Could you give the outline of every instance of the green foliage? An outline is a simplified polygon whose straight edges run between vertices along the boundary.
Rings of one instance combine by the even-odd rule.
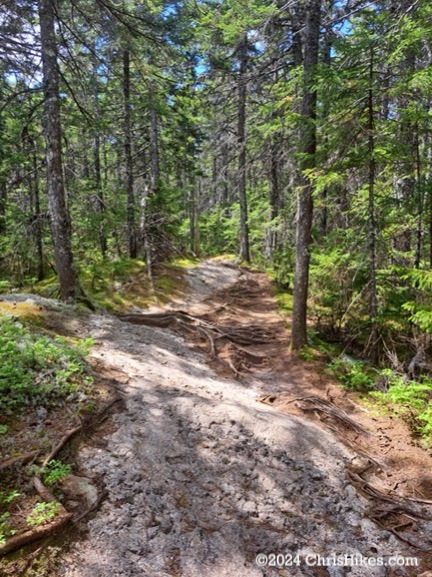
[[[423,331],[432,335],[432,307],[429,296],[432,288],[432,274],[430,270],[412,269],[406,269],[401,273],[401,278],[407,282],[411,288],[411,293],[414,299],[406,301],[402,305],[402,309],[410,313],[409,320]]]
[[[281,290],[277,290],[275,296],[276,302],[280,310],[285,314],[290,315],[292,312],[293,298],[292,294]]]
[[[294,275],[294,255],[293,250],[288,247],[279,248],[273,255],[272,262],[272,268],[275,280],[279,287],[287,289],[293,287]]]
[[[71,469],[70,465],[62,463],[61,461],[55,460],[51,460],[44,469],[43,474],[43,480],[44,484],[50,486],[62,480],[69,475]]]
[[[202,214],[200,218],[199,225],[200,236],[202,239],[201,248],[203,255],[215,256],[224,252],[236,253],[238,248],[236,240],[237,232],[239,229],[239,207],[235,203],[229,210],[224,207],[216,206],[207,212]]]
[[[308,346],[304,346],[301,350],[299,354],[299,357],[304,361],[308,362],[312,362],[314,359],[313,349]]]
[[[424,408],[424,409],[417,414],[416,418],[418,422],[418,426],[417,429],[423,438],[425,446],[426,444],[430,449],[432,446],[432,404],[430,401]]]
[[[11,515],[7,512],[2,512],[4,513],[0,513],[0,545],[2,545],[6,542],[6,538],[12,534],[14,534],[12,530],[8,528],[8,520],[10,516]]]
[[[384,406],[390,407],[395,411],[403,416],[408,417],[410,421],[414,420],[414,430],[419,433],[427,445],[432,446],[432,379],[424,376],[420,382],[414,381],[407,381],[401,376],[396,374],[389,369],[385,369],[380,372],[380,377],[386,381],[388,388],[386,392],[373,391],[370,396],[378,403]]]
[[[33,526],[38,526],[52,519],[57,515],[59,506],[57,502],[38,502],[33,508],[30,514],[26,519],[28,525]]]
[[[52,338],[36,334],[32,332],[22,324],[8,317],[0,317],[0,410],[10,413],[17,410],[21,410],[25,406],[39,404],[46,405],[58,398],[65,398],[71,393],[91,384],[92,380],[88,374],[83,358],[91,343],[88,339],[78,347],[74,347],[68,344],[65,338],[58,337]]]
[[[9,527],[8,521],[10,516],[10,513],[6,511],[0,512],[0,545],[2,545],[6,542],[6,538],[14,534],[16,532]],[[14,499],[20,496],[20,492],[13,490],[7,493],[0,492],[0,507],[2,508],[6,505],[10,504]]]
[[[375,382],[374,375],[375,371],[359,361],[353,361],[339,357],[328,364],[328,368],[331,372],[340,382],[343,386],[351,390],[360,391],[367,391],[373,388]]]
[[[394,373],[389,369],[385,369],[380,372],[381,378],[386,378],[388,388],[386,392],[376,392],[370,393],[373,397],[385,403],[394,405],[399,411],[404,412],[408,409],[417,411],[422,410],[432,390],[430,381],[423,382],[407,381],[401,376]]]

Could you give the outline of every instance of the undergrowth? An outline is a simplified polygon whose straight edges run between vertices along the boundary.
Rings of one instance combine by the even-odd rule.
[[[87,354],[92,341],[88,339],[75,343],[72,347],[63,337],[50,337],[30,331],[28,327],[12,317],[0,317],[0,413],[11,414],[30,406],[48,406],[54,402],[91,385],[93,379],[88,373],[83,357]]]
[[[379,391],[372,391],[370,395],[378,405],[388,408],[393,412],[400,415],[407,420],[412,426],[415,432],[421,436],[423,442],[427,447],[432,448],[432,378],[424,376],[419,381],[409,380],[400,375],[398,375],[389,369],[385,369],[380,373],[380,377],[387,380],[387,389],[385,392]]]
[[[432,377],[424,375],[417,380],[408,380],[406,376],[397,374],[388,368],[380,369],[367,362],[353,358],[343,353],[337,344],[327,342],[318,336],[315,330],[309,329],[308,334],[309,344],[301,350],[299,356],[302,361],[313,362],[318,358],[327,363],[327,370],[339,383],[343,387],[351,391],[362,393],[364,401],[370,408],[386,413],[397,414],[407,422],[414,434],[420,436],[423,445],[428,448],[432,448]],[[292,294],[277,285],[274,292],[275,299],[279,309],[283,316],[290,316],[292,312]]]
[[[135,307],[145,308],[151,305],[165,303],[181,293],[185,289],[184,271],[197,266],[198,261],[193,259],[180,258],[158,266],[153,272],[154,280],[153,288],[150,284],[145,263],[138,259],[128,259],[124,257],[119,257],[115,260],[105,261],[96,258],[79,266],[79,273],[80,281],[87,296],[96,307],[113,311],[123,311]],[[59,288],[57,278],[53,276],[28,287],[28,291],[50,298],[59,298]]]

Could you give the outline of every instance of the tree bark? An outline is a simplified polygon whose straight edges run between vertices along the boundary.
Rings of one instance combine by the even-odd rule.
[[[123,85],[124,107],[124,151],[125,157],[126,179],[127,209],[127,227],[129,254],[130,258],[137,258],[137,243],[135,225],[135,207],[134,188],[133,165],[131,138],[131,116],[130,93],[130,54],[128,50],[123,51]]]
[[[6,180],[4,176],[0,173],[0,236],[6,232],[6,213],[7,191]]]
[[[107,250],[107,241],[105,229],[105,204],[101,172],[100,136],[99,127],[95,127],[93,137],[93,160],[94,182],[96,198],[96,209],[99,219],[98,229],[99,237],[99,245],[102,257],[105,259]],[[93,116],[97,123],[100,117],[100,112],[98,86],[97,60],[93,56]],[[93,47],[96,51],[96,46]]]
[[[189,213],[190,237],[190,248],[192,253],[195,257],[199,257],[199,232],[198,223],[199,219],[198,208],[198,193],[200,185],[200,181],[193,175],[190,179]]]
[[[152,84],[150,84],[150,109],[149,113],[150,121],[150,140],[151,174],[151,194],[156,194],[158,190],[160,174],[159,165],[158,127],[158,119],[156,107],[154,90]]]
[[[414,266],[417,270],[420,268],[422,248],[423,232],[423,215],[424,195],[422,179],[422,172],[420,150],[420,145],[419,128],[417,124],[415,131],[415,145],[414,143],[415,153],[416,179],[417,205],[416,239],[416,245]]]
[[[373,85],[374,77],[374,47],[372,46],[370,50],[369,82],[368,99],[368,154],[369,158],[368,177],[368,241],[369,263],[369,314],[371,326],[370,342],[371,356],[374,362],[378,362],[378,328],[377,323],[378,305],[376,281],[376,238],[375,205],[374,191],[375,185],[376,163],[374,156],[375,150],[375,134],[374,101]]]
[[[246,131],[245,133],[246,116],[247,80],[246,76],[248,59],[247,46],[247,35],[245,33],[239,46],[239,63],[240,67],[238,77],[238,129],[237,134],[238,156],[238,194],[240,209],[240,257],[243,262],[250,263],[249,237],[248,214],[246,188]]]
[[[327,234],[328,224],[328,191],[327,187],[324,187],[320,196],[320,209],[319,226],[322,237]],[[330,69],[331,63],[331,56],[333,37],[332,24],[328,23],[325,29],[322,61],[324,66]],[[322,109],[321,118],[321,122],[325,123],[328,117],[330,109],[330,103],[328,99],[325,99]],[[325,2],[326,20],[331,21],[333,9],[333,0],[328,0]],[[325,148],[328,144],[328,136],[325,136],[323,144]]]
[[[273,223],[268,227],[266,237],[266,258],[270,261],[277,246],[277,232],[273,229],[274,225],[273,221],[279,216],[280,201],[279,180],[278,170],[279,166],[278,150],[280,142],[277,134],[270,137],[268,154],[269,156],[268,162],[269,166],[268,173],[268,197],[270,208],[270,221]],[[276,115],[272,115],[273,119]]]
[[[38,4],[43,72],[44,118],[44,133],[46,148],[46,169],[47,191],[51,229],[54,247],[55,263],[59,279],[61,299],[74,299],[82,294],[74,264],[71,247],[71,227],[66,203],[62,163],[59,88],[58,53],[55,32],[55,23],[54,19],[55,9],[54,0],[38,0]]]
[[[293,297],[292,336],[292,350],[300,350],[307,342],[307,303],[308,293],[311,232],[313,212],[313,182],[304,172],[315,167],[316,145],[316,110],[317,94],[313,86],[316,66],[318,62],[321,12],[321,0],[309,0],[307,11],[303,65],[303,92],[301,106],[301,113],[303,120],[300,136],[300,144],[299,148],[303,159],[300,163],[297,180],[299,190],[297,212],[294,286]]]
[[[36,247],[37,261],[37,277],[38,281],[43,280],[44,276],[43,246],[42,231],[42,217],[40,207],[39,173],[37,154],[36,143],[34,140],[32,155],[34,176],[33,177],[34,212],[34,235]]]

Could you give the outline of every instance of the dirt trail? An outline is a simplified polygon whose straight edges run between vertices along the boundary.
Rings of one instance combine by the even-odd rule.
[[[306,555],[361,555],[365,557],[415,556],[419,552],[370,520],[370,502],[360,494],[347,470],[356,474],[364,469],[366,460],[340,442],[335,435],[301,415],[289,415],[275,409],[271,400],[282,394],[303,394],[313,375],[289,359],[286,331],[263,277],[214,262],[201,264],[193,273],[190,297],[174,306],[221,327],[239,327],[264,326],[270,336],[268,342],[241,348],[223,339],[217,341],[217,356],[207,364],[204,350],[209,344],[204,335],[189,342],[171,330],[130,324],[110,316],[93,315],[87,320],[71,320],[69,330],[92,335],[96,343],[91,357],[107,375],[116,376],[126,405],[94,439],[83,441],[78,456],[76,474],[93,479],[102,479],[108,495],[93,519],[82,525],[83,533],[64,556],[57,574],[67,577],[182,577],[329,576],[333,577],[418,575],[427,569],[428,552],[423,552],[421,569],[378,567],[308,567],[305,562]],[[256,566],[255,558],[258,553],[300,554],[301,566],[276,568]],[[431,521],[415,519],[419,543],[432,534]],[[412,503],[413,513],[421,508]]]

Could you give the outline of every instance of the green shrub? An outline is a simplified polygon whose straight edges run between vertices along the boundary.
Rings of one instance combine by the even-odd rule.
[[[411,381],[406,382],[403,377],[394,373],[390,369],[386,369],[380,372],[380,377],[386,378],[389,389],[385,392],[381,392],[375,391],[370,394],[381,403],[394,405],[399,408],[401,412],[407,410],[422,411],[425,405],[432,393],[432,384],[430,380],[423,380],[423,382]]]
[[[43,480],[44,484],[49,486],[54,484],[60,481],[69,475],[71,469],[70,465],[62,463],[61,461],[55,460],[51,460],[47,465],[44,470]]]
[[[432,445],[432,379],[425,377],[419,382],[415,381],[407,381],[401,376],[396,374],[388,368],[380,372],[381,378],[386,378],[388,385],[388,390],[385,392],[372,392],[371,395],[378,403],[389,406],[398,413],[404,415],[409,415],[411,423],[414,418],[414,430],[421,435],[426,444]]]
[[[87,373],[83,357],[88,351],[90,344],[90,339],[84,340],[82,344],[77,347],[70,346],[65,339],[59,337],[53,338],[32,333],[25,326],[9,317],[0,317],[0,411],[7,413],[22,409],[25,405],[46,404],[57,398],[64,398],[84,384],[91,384],[91,378]]]
[[[13,535],[15,531],[9,527],[8,521],[10,516],[10,512],[4,511],[0,513],[0,545],[2,545],[6,542],[6,538]],[[6,494],[0,492],[0,505],[2,508],[16,498],[20,496],[20,492],[13,490]]]
[[[359,361],[349,361],[342,358],[337,358],[327,365],[330,370],[336,377],[342,385],[349,389],[359,391],[366,391],[372,389],[375,381],[372,368],[366,368],[365,364]]]
[[[57,515],[58,511],[58,503],[54,502],[41,502],[36,504],[30,514],[26,520],[29,525],[33,526],[37,526],[42,524],[46,521],[53,519]]]

